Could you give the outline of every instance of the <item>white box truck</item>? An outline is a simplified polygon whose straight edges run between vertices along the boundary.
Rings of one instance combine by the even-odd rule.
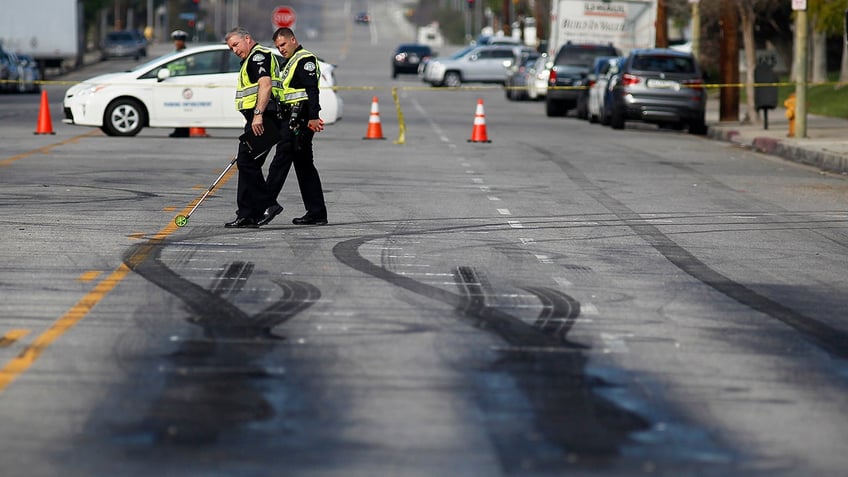
[[[579,43],[612,44],[624,54],[635,48],[650,48],[655,46],[657,7],[657,0],[556,0],[552,3],[550,34],[548,45],[549,53],[554,55],[565,42]]]
[[[0,19],[0,43],[5,50],[31,54],[39,64],[42,70],[46,67],[61,67],[64,60],[72,59],[77,60],[82,50],[82,5],[76,0],[31,0],[4,2]]]

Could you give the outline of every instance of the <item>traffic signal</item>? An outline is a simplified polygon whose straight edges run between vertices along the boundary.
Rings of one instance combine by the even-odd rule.
[[[468,9],[473,9],[474,7],[474,0],[467,0],[467,3]]]
[[[195,11],[199,10],[200,2],[200,0],[191,0],[191,6],[194,11]]]

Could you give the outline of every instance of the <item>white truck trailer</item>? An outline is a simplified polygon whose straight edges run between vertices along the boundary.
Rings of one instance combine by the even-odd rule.
[[[40,0],[16,1],[4,2],[0,19],[0,43],[5,50],[31,54],[43,69],[47,67],[61,67],[64,61],[70,59],[77,60],[82,50],[83,40],[81,33],[82,29],[82,4],[76,0]]]
[[[611,44],[625,54],[635,48],[650,48],[655,46],[657,9],[657,0],[556,0],[552,3],[550,34],[548,45],[549,53],[553,55],[565,42],[580,43]]]

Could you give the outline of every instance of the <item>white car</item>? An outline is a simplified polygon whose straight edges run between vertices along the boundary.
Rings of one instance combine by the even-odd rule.
[[[243,128],[245,119],[234,107],[235,90],[241,61],[224,43],[190,48],[162,56],[128,71],[97,76],[75,85],[67,90],[64,100],[64,123],[77,125],[99,127],[109,136],[135,136],[145,127],[160,128],[191,127],[206,128]],[[328,125],[341,118],[344,101],[335,93],[334,65],[319,60],[321,75],[319,82],[321,111],[320,116]]]
[[[553,60],[546,54],[544,54],[537,59],[532,68],[532,75],[527,84],[527,92],[529,100],[535,100],[544,98],[547,92],[547,87],[550,70],[553,65]]]
[[[600,63],[597,69],[596,77],[589,87],[588,112],[588,118],[590,122],[595,123],[600,122],[606,126],[609,122],[610,112],[606,111],[606,99],[608,95],[609,79],[618,72],[618,65],[621,57],[601,57],[595,61]]]

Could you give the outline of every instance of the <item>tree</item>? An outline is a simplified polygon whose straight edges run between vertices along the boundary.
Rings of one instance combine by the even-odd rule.
[[[813,34],[813,73],[812,82],[826,82],[826,36],[831,35],[842,35],[842,58],[840,70],[840,82],[848,82],[848,49],[846,45],[848,41],[845,30],[845,15],[848,8],[848,0],[808,0],[808,14],[811,19]]]

